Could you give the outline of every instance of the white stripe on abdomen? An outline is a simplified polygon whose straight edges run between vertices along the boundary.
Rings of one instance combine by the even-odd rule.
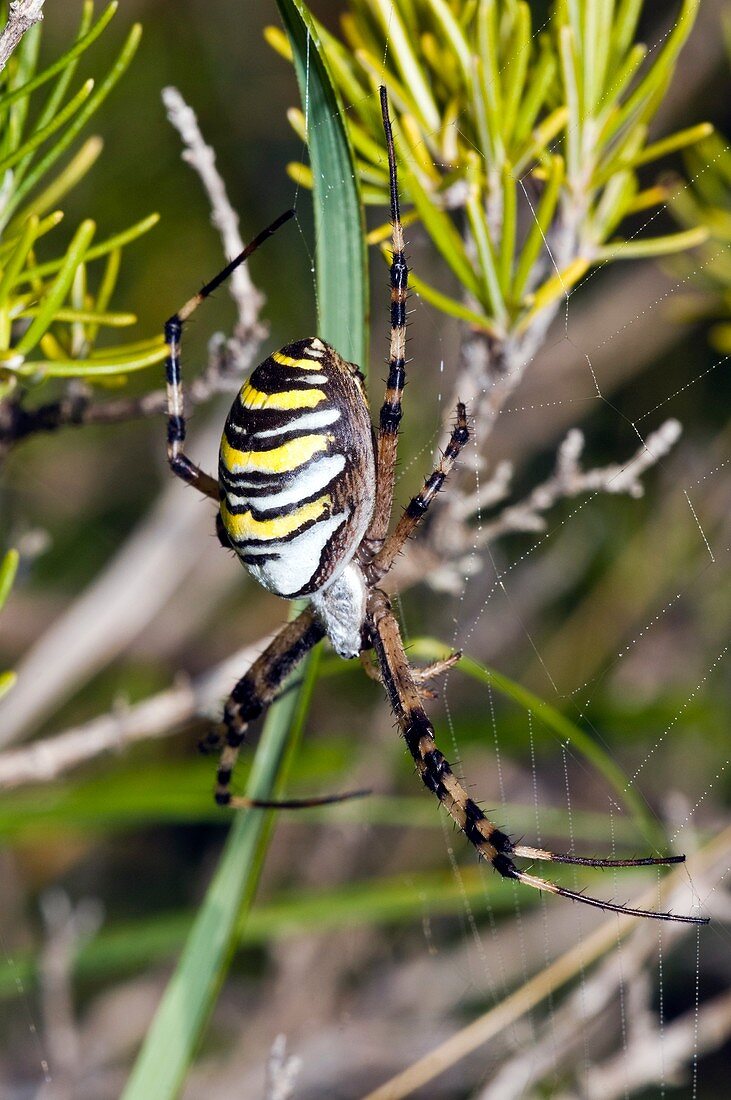
[[[309,499],[324,489],[344,470],[346,463],[345,455],[334,454],[311,462],[304,467],[287,488],[275,493],[258,496],[248,496],[244,488],[240,496],[231,492],[226,494],[226,499],[230,508],[243,507],[252,507],[259,511],[274,510]]]

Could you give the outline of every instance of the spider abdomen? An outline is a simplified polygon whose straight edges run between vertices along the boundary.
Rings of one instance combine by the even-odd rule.
[[[334,581],[352,558],[367,529],[373,510],[375,490],[375,464],[370,417],[357,368],[343,360],[333,348],[315,337],[283,347],[257,367],[234,400],[224,428],[219,457],[220,513],[229,541],[250,572],[266,588],[283,597],[311,595]]]

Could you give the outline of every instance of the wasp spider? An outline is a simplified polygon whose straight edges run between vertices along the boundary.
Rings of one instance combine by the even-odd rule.
[[[218,480],[206,474],[184,454],[185,425],[180,360],[182,327],[201,302],[294,213],[284,213],[166,323],[169,463],[175,475],[219,503],[218,534],[224,545],[232,548],[252,575],[268,590],[284,598],[309,597],[309,606],[283,628],[232,691],[223,712],[215,799],[220,806],[300,805],[305,803],[255,803],[230,793],[231,776],[247,727],[274,701],[287,674],[326,635],[340,657],[352,658],[373,652],[398,725],[424,785],[433,792],[474,847],[501,875],[532,887],[607,910],[658,919],[703,923],[697,918],[643,910],[599,900],[548,881],[516,866],[516,858],[603,867],[666,865],[681,862],[684,856],[622,860],[579,858],[516,843],[494,825],[467,792],[436,744],[432,725],[422,705],[423,682],[458,658],[419,671],[410,665],[390,602],[378,585],[437,495],[470,434],[464,404],[457,404],[456,423],[443,456],[389,534],[405,371],[407,276],[393,140],[385,88],[380,91],[389,168],[392,232],[390,353],[387,386],[377,432],[373,430],[360,370],[317,337],[300,340],[275,352],[254,370],[234,401],[226,421],[221,442]]]

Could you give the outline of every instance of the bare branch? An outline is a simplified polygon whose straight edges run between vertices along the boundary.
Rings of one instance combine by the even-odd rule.
[[[202,715],[215,713],[234,682],[246,671],[271,640],[271,635],[243,648],[211,670],[192,680],[183,677],[172,687],[132,706],[118,707],[106,714],[52,737],[37,741],[25,748],[0,754],[0,788],[9,789],[27,784],[50,781],[82,763],[109,752],[119,752],[136,741],[170,736],[186,723]]]
[[[103,920],[103,911],[100,903],[90,899],[82,901],[74,908],[66,894],[60,890],[51,890],[41,897],[41,906],[46,932],[46,940],[40,959],[40,985],[44,1022],[44,1039],[49,1052],[49,1073],[47,1081],[38,1094],[38,1100],[73,1100],[83,1068],[72,997],[72,972],[79,949],[96,934]]]
[[[494,521],[483,526],[476,541],[478,545],[486,545],[508,532],[543,531],[547,525],[543,515],[560,500],[586,494],[626,494],[639,499],[645,490],[639,477],[668,454],[680,436],[682,429],[678,420],[670,419],[651,435],[625,464],[612,464],[586,471],[581,469],[580,459],[584,446],[584,435],[579,429],[572,429],[559,447],[554,474],[535,489],[520,503],[505,508]]]
[[[0,72],[4,69],[10,56],[17,46],[25,33],[34,25],[43,19],[42,9],[45,0],[12,0],[9,9],[8,19],[0,37]]]
[[[265,1094],[265,1100],[290,1100],[294,1093],[295,1083],[302,1066],[301,1059],[295,1056],[286,1056],[286,1038],[285,1034],[278,1034],[273,1042],[267,1067]]]
[[[239,230],[239,217],[230,204],[223,181],[216,168],[214,151],[204,140],[200,131],[195,113],[185,102],[181,94],[175,87],[170,86],[163,89],[162,96],[170,122],[178,131],[186,147],[183,158],[197,172],[206,191],[212,210],[211,219],[220,234],[227,257],[231,259],[243,251],[244,245]],[[254,287],[247,266],[242,265],[233,272],[228,284],[231,294],[238,308],[239,324],[246,332],[254,328],[265,299],[261,293]]]
[[[587,494],[626,494],[638,499],[645,491],[640,477],[664,458],[680,437],[682,429],[678,420],[669,419],[653,432],[625,464],[615,463],[588,470],[581,469],[580,460],[584,446],[584,435],[578,428],[571,429],[559,447],[553,474],[519,503],[506,506],[489,523],[481,519],[482,513],[508,495],[513,471],[512,464],[505,462],[498,464],[492,477],[477,491],[468,495],[456,493],[448,497],[429,528],[428,547],[436,559],[428,575],[430,584],[440,590],[460,591],[465,576],[480,569],[480,560],[476,551],[513,532],[540,532],[546,529],[545,514],[560,500]]]

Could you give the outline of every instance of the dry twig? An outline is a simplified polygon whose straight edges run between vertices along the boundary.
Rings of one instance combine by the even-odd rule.
[[[46,782],[57,778],[72,768],[108,752],[118,752],[137,741],[169,736],[186,723],[202,715],[214,713],[235,682],[269,643],[272,637],[267,637],[240,650],[213,669],[194,679],[180,678],[176,685],[132,706],[116,708],[100,717],[57,735],[37,741],[25,748],[0,754],[0,788],[9,789],[35,782]]]
[[[73,1003],[72,986],[72,974],[77,953],[84,943],[95,935],[102,923],[103,913],[100,903],[92,900],[81,901],[74,909],[67,895],[61,889],[46,892],[40,901],[46,932],[46,941],[40,958],[40,985],[44,1024],[44,1037],[49,1055],[49,1078],[38,1094],[38,1100],[73,1100],[78,1082],[84,1070]]]
[[[302,1065],[300,1057],[286,1055],[286,1038],[285,1034],[278,1034],[273,1042],[267,1067],[265,1094],[265,1100],[289,1100],[293,1097],[296,1080]]]
[[[17,46],[25,33],[34,25],[43,19],[42,9],[45,0],[12,0],[9,7],[8,19],[0,37],[0,73],[4,69],[10,56]]]

